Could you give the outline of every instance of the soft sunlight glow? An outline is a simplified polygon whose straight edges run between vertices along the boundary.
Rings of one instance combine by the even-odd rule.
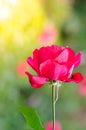
[[[13,5],[16,5],[18,1],[19,0],[6,0],[7,2]]]
[[[18,45],[19,46],[23,46],[26,41],[28,41],[30,43],[31,40],[35,38],[35,40],[37,36],[41,29],[42,28],[45,17],[45,15],[42,9],[41,8],[40,3],[36,0],[0,0],[0,25],[1,29],[0,36],[0,42],[4,43],[3,47],[4,49],[4,45],[12,44],[12,42],[14,47],[14,43]],[[29,39],[28,36],[30,35],[31,35]],[[37,26],[34,25],[38,24],[37,25]],[[36,10],[35,12],[33,11]]]
[[[17,0],[0,0],[0,20],[4,20],[10,17],[12,12],[12,8],[10,8],[10,5],[12,5],[12,6],[17,4]]]
[[[11,10],[7,8],[3,7],[5,8],[0,9],[0,20],[7,19],[11,14]]]

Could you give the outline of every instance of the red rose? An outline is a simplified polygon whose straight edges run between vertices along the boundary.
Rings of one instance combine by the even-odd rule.
[[[82,80],[82,76],[79,72],[72,74],[73,69],[75,69],[80,63],[81,58],[81,54],[80,52],[76,55],[74,51],[70,48],[68,47],[64,47],[53,45],[52,46],[42,47],[39,49],[35,49],[33,53],[33,57],[28,57],[27,61],[30,66],[36,71],[37,75],[38,76],[35,76],[31,74],[28,72],[26,72],[27,75],[32,86],[36,88],[38,88],[42,86],[48,81],[55,80],[55,81],[57,80],[65,82],[72,82],[72,81],[77,83],[81,81]]]

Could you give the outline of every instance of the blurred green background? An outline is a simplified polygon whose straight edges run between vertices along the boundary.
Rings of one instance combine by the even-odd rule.
[[[86,52],[86,0],[80,1],[82,0],[0,0],[0,130],[23,130],[28,128],[18,108],[23,105],[32,106],[36,109],[39,114],[43,124],[45,125],[45,123],[52,119],[51,106],[51,88],[48,87],[48,84],[40,89],[35,89],[31,87],[26,76],[25,77],[24,71],[32,69],[27,65],[26,60],[28,56],[32,55],[32,51],[36,48],[43,46],[51,45],[54,43],[57,45],[61,45],[68,46],[72,47],[76,52],[82,51],[83,55],[81,65],[76,70],[81,72],[85,77],[86,73],[86,58],[85,60]],[[72,83],[63,84],[59,91],[59,99],[56,105],[56,120],[59,120],[62,125],[62,130],[86,130],[86,89],[84,89],[85,94],[84,95],[80,93],[78,88],[84,84],[82,83],[78,85]]]

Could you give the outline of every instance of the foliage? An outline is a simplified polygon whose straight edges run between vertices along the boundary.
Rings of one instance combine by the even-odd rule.
[[[44,130],[39,118],[36,112],[33,108],[29,107],[21,107],[21,111],[23,114],[28,124],[32,129],[37,130]]]

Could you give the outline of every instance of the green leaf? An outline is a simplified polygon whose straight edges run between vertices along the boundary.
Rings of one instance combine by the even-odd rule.
[[[41,123],[37,113],[34,108],[30,107],[21,107],[21,111],[25,118],[29,126],[30,127],[34,130],[44,130],[44,129]]]

